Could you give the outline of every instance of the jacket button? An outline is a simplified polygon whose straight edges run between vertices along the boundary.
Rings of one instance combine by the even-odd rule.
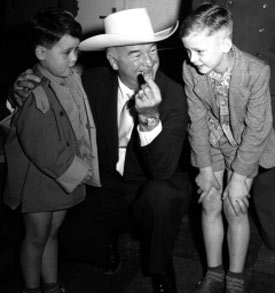
[[[64,112],[62,111],[60,111],[60,116],[64,116]]]

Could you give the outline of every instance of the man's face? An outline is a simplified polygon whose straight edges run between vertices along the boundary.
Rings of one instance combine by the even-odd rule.
[[[150,78],[154,80],[157,71],[159,67],[159,60],[156,43],[151,43],[149,44],[135,45],[111,48],[110,53],[114,59],[111,62],[109,58],[109,60],[113,69],[117,70],[120,78],[123,83],[130,88],[134,89],[138,89],[139,85],[137,75],[142,74],[146,77]]]
[[[192,63],[201,74],[206,74],[213,70],[217,72],[224,72],[228,66],[226,54],[231,43],[228,38],[225,42],[225,37],[223,32],[217,32],[209,36],[203,32],[193,32],[187,36],[182,39],[183,44],[187,51],[190,62]]]

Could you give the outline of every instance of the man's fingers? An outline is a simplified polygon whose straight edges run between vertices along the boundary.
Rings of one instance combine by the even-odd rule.
[[[35,75],[31,69],[29,69],[27,70],[18,77],[22,80],[30,80],[38,83],[42,80],[36,75]]]
[[[221,189],[221,186],[217,180],[214,182],[214,187],[219,190]]]
[[[205,197],[208,193],[208,191],[203,191],[205,192],[202,192],[198,200],[198,203],[201,203]]]

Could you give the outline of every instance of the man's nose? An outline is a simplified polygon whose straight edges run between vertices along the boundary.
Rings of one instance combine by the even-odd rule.
[[[153,63],[153,58],[148,54],[146,53],[142,55],[142,60],[143,64],[148,65],[146,66],[151,66]]]

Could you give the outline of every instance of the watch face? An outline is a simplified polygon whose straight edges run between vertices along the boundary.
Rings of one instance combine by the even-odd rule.
[[[149,126],[155,126],[157,121],[158,120],[154,117],[151,117],[147,118],[147,124],[146,122],[147,126],[151,127]]]

